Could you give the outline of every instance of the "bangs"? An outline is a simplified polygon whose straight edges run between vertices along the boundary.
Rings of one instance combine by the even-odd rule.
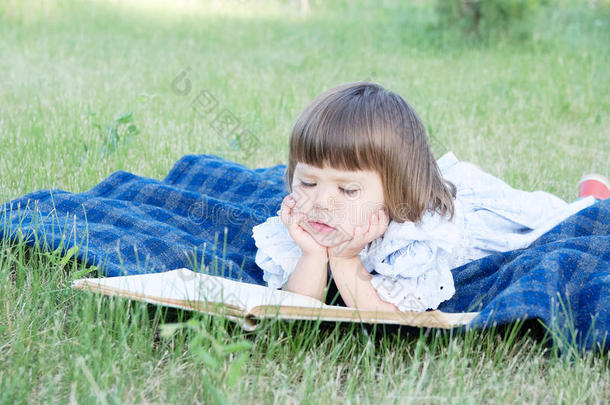
[[[306,115],[306,119],[301,120],[302,125],[296,125],[291,139],[290,152],[292,159],[317,167],[329,166],[339,170],[373,170],[383,155],[383,131],[379,131],[383,124],[377,115],[375,109],[375,104],[371,103],[370,95],[354,94],[337,98]]]

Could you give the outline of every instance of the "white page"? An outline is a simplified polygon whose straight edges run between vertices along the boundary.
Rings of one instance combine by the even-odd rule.
[[[254,307],[262,305],[278,305],[308,307],[342,308],[328,305],[311,297],[285,291],[272,289],[265,286],[239,282],[216,276],[196,272],[183,268],[166,272],[114,277],[80,279],[73,281],[72,287],[90,283],[113,288],[165,299],[219,302],[234,305],[249,311]]]

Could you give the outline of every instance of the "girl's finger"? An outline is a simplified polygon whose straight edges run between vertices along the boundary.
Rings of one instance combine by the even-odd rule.
[[[363,225],[363,230],[364,230],[363,234],[369,235],[373,232],[376,227],[377,226],[373,216],[372,215],[369,219],[368,223],[364,226]]]
[[[359,243],[362,239],[367,237],[370,229],[369,230],[365,229],[365,226],[359,226],[355,228],[354,236],[353,240]]]
[[[389,222],[388,221],[383,219],[382,215],[381,219],[375,227],[374,236],[373,234],[373,239],[375,239],[383,235],[386,231],[388,227]]]
[[[290,194],[286,196],[285,197],[283,200],[283,204],[284,204],[289,207],[291,206],[291,201],[293,201],[293,198]]]
[[[306,219],[307,219],[305,214],[301,211],[300,211],[295,208],[292,210],[293,214],[293,218],[294,226],[297,227],[304,227],[301,225],[303,225]]]
[[[385,210],[380,210],[380,223],[387,225],[389,224],[389,219],[387,213],[386,214]]]
[[[291,195],[287,195],[284,199],[283,202],[287,207],[292,208],[293,208],[294,204],[294,200],[292,196]]]
[[[291,225],[292,208],[288,205],[288,199],[289,195],[285,197],[282,203],[280,213],[281,218],[284,224],[288,226]]]
[[[375,239],[380,235],[383,225],[380,220],[377,213],[371,214],[368,230],[363,234],[364,238],[367,243]]]

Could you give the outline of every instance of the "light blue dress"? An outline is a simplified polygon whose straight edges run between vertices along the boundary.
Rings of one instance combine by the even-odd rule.
[[[571,215],[595,203],[594,197],[588,197],[569,204],[552,194],[542,191],[529,192],[515,189],[499,179],[483,171],[471,163],[459,161],[452,152],[448,152],[436,161],[443,176],[457,187],[454,218],[450,221],[436,213],[427,212],[420,224],[390,221],[385,234],[370,243],[359,254],[362,263],[372,276],[371,282],[382,300],[395,304],[400,310],[421,311],[437,308],[440,303],[452,297],[455,291],[451,269],[493,253],[507,251],[527,247],[540,236]],[[293,240],[281,219],[278,211],[276,216],[268,218],[265,222],[253,227],[253,236],[257,249],[255,262],[264,272],[263,277],[269,287],[278,289],[284,285],[300,259],[302,252]]]

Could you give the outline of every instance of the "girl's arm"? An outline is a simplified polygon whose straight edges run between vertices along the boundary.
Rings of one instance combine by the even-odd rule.
[[[327,282],[327,257],[303,254],[286,283],[282,289],[315,298],[322,301]]]
[[[369,310],[401,312],[394,304],[384,301],[380,298],[371,282],[371,276],[362,263],[359,257],[358,256],[351,258],[330,258],[330,266],[333,278],[342,298],[348,307],[352,307],[361,310]]]

